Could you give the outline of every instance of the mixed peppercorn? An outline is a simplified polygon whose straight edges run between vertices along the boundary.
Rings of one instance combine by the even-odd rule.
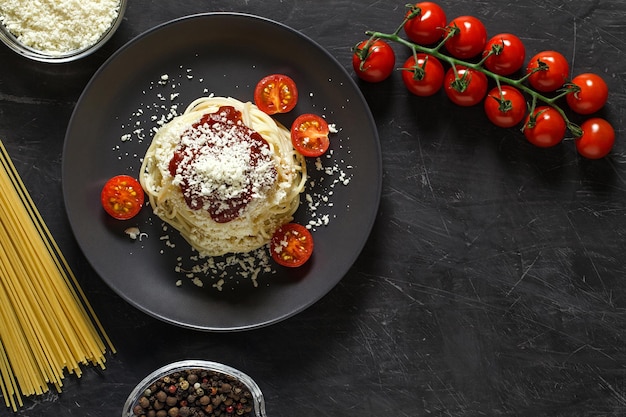
[[[252,416],[253,406],[252,393],[241,381],[234,377],[220,372],[200,369],[188,369],[190,370],[177,371],[160,378],[147,388],[137,402],[133,409],[133,413],[139,417],[209,417]]]

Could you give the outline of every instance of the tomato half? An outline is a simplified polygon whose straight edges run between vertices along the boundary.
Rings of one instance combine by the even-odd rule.
[[[488,93],[484,103],[485,112],[489,120],[498,127],[509,128],[514,126],[521,122],[525,115],[527,107],[525,98],[519,90],[512,86],[504,85],[499,88],[495,87]]]
[[[532,115],[527,116],[523,131],[527,140],[536,146],[544,148],[555,146],[562,141],[565,135],[567,126],[562,116],[553,108],[549,106],[540,106],[535,109]]]
[[[562,87],[565,83],[569,76],[569,64],[566,58],[558,52],[554,51],[541,51],[530,59],[526,70],[527,74],[532,73],[528,78],[528,81],[533,88],[541,92],[549,92],[554,91]]]
[[[368,40],[360,42],[357,46],[353,48],[352,62],[353,68],[358,77],[367,82],[380,82],[388,78],[394,70],[395,62],[395,53],[391,46],[386,42],[377,38],[375,41]]]
[[[515,35],[507,33],[503,33],[495,36],[488,40],[483,52],[483,57],[487,56],[491,51],[491,54],[485,60],[484,64],[487,69],[497,74],[505,76],[510,75],[521,69],[524,63],[526,54],[524,45],[520,38]]]
[[[286,113],[290,111],[296,106],[298,99],[298,91],[295,81],[286,75],[280,74],[271,74],[261,79],[257,84],[254,91],[254,99],[255,103],[259,109],[267,114],[271,115],[279,113]]]
[[[403,82],[408,90],[415,95],[423,97],[431,96],[440,90],[443,84],[444,78],[444,68],[440,61],[435,57],[421,53],[415,56],[411,55],[404,63],[401,74]]]
[[[105,211],[114,218],[120,220],[127,220],[137,215],[141,209],[144,203],[144,192],[139,182],[133,177],[126,175],[118,175],[108,180],[105,184],[101,192],[101,203]]]
[[[294,121],[291,128],[291,140],[294,147],[299,153],[306,157],[316,157],[325,153],[329,146],[330,141],[328,136],[330,131],[327,122],[320,116],[313,114],[304,114],[297,117]]]
[[[608,98],[608,87],[605,81],[598,75],[591,73],[584,73],[573,78],[571,82],[574,86],[572,92],[566,95],[566,100],[570,108],[577,113],[586,115],[594,113],[602,108],[605,104]]]
[[[404,31],[409,39],[419,45],[431,45],[441,40],[445,32],[444,31],[447,21],[446,15],[444,11],[438,4],[431,2],[420,2],[411,7],[405,17],[410,17],[404,25]]]
[[[451,67],[447,72],[444,79],[444,90],[451,101],[460,106],[472,106],[477,104],[482,101],[486,94],[488,85],[487,79],[484,73],[462,66],[457,65],[455,74],[455,67]]]
[[[478,18],[471,16],[461,16],[452,20],[447,26],[447,31],[453,31],[454,35],[449,38],[445,43],[445,47],[452,56],[461,59],[468,59],[481,54],[487,41],[487,32],[485,26]]]
[[[312,236],[309,230],[305,227],[296,223],[288,223],[278,228],[274,234],[270,242],[270,249],[272,258],[280,265],[288,267],[297,267],[301,266],[308,261],[312,254],[314,245]]]
[[[612,149],[615,139],[615,131],[611,124],[605,120],[600,118],[592,118],[582,123],[580,127],[583,133],[580,137],[575,139],[576,148],[580,155],[590,159],[598,159],[607,155]]]

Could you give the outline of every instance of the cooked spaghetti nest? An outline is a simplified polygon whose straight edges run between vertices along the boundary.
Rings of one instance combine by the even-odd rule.
[[[306,166],[304,157],[293,149],[289,131],[250,102],[242,102],[233,98],[211,96],[199,98],[190,104],[183,113],[158,129],[144,157],[140,173],[140,182],[156,215],[174,228],[203,256],[215,256],[252,251],[268,243],[275,230],[280,226],[291,221],[300,203],[300,193],[304,190],[306,179]],[[233,184],[248,180],[248,190],[253,190],[246,204],[233,219],[225,222],[216,222],[206,208],[191,208],[183,192],[180,175],[172,175],[169,164],[182,142],[189,139],[190,129],[206,115],[218,112],[223,106],[231,106],[241,113],[241,120],[244,125],[261,135],[269,147],[265,158],[271,162],[272,180],[268,185],[267,174],[252,171],[267,169],[267,163],[261,163],[256,166],[233,166],[231,159],[238,159],[239,146],[237,137],[229,137],[227,132],[203,131],[191,140],[227,142],[227,147],[204,158],[203,166],[197,169],[203,171],[203,186],[212,189],[235,188]],[[256,175],[265,177],[265,183],[254,184]],[[244,171],[246,179],[240,178]],[[222,188],[217,183],[223,181]]]

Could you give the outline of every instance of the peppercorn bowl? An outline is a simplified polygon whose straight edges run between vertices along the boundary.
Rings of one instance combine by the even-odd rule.
[[[122,417],[171,416],[190,417],[196,415],[201,410],[205,416],[238,417],[266,417],[263,394],[253,379],[239,370],[220,363],[201,360],[185,360],[166,365],[156,370],[144,378],[132,391],[128,397],[123,408]]]
[[[0,8],[0,40],[18,54],[36,61],[52,63],[60,63],[74,61],[92,54],[109,40],[121,24],[127,5],[127,0],[107,0],[101,1],[87,0],[80,2],[68,0],[60,0],[53,2],[38,2],[34,4],[25,0],[6,2],[6,7]]]

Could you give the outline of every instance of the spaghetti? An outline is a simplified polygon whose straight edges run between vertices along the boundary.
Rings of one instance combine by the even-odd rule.
[[[224,97],[202,97],[191,103],[184,112],[160,128],[155,135],[145,155],[140,173],[140,180],[155,214],[172,226],[202,255],[212,256],[253,251],[267,243],[277,228],[291,220],[300,203],[300,194],[304,189],[306,178],[305,158],[293,149],[289,131],[251,103]]]
[[[14,410],[23,405],[22,396],[38,395],[48,391],[50,385],[61,391],[65,372],[81,376],[81,365],[91,363],[104,369],[106,345],[115,353],[114,348],[86,298],[69,266],[27,191],[4,146],[0,140],[0,374],[0,387],[6,405]]]

